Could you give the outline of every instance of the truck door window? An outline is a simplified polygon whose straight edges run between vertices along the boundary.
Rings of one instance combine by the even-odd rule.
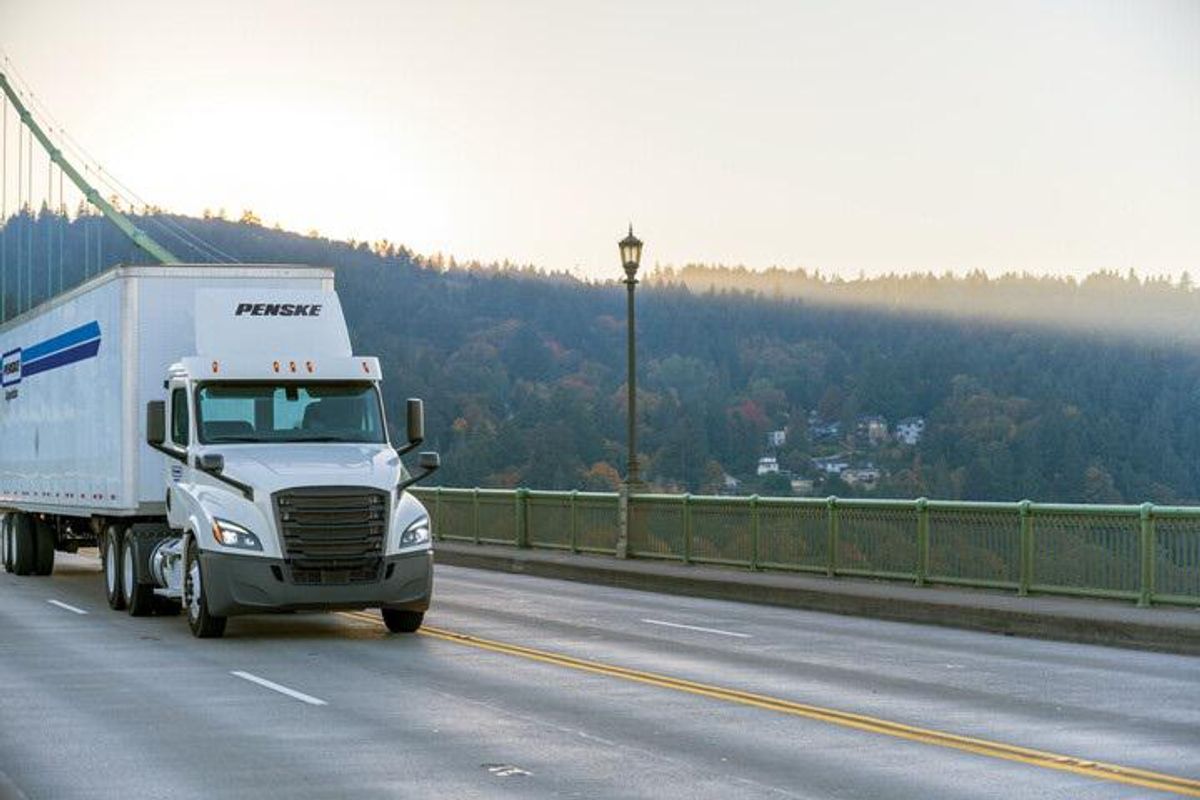
[[[187,447],[189,426],[187,397],[185,388],[177,388],[172,391],[171,400],[171,436],[172,442],[181,447]]]

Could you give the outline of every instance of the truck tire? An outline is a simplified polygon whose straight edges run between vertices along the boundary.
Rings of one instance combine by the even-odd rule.
[[[34,571],[35,563],[35,536],[34,521],[30,515],[23,513],[17,513],[10,524],[11,559],[14,573],[21,576],[28,575]]]
[[[393,633],[412,633],[417,631],[423,622],[424,612],[397,609],[381,608],[381,614],[384,622],[389,631]]]
[[[207,598],[203,588],[204,583],[201,563],[198,556],[198,549],[194,538],[189,538],[184,561],[183,592],[183,605],[186,610],[189,626],[194,636],[198,638],[220,638],[224,634],[227,618],[210,614],[208,610]]]
[[[114,610],[123,610],[126,605],[126,599],[123,592],[121,577],[121,559],[123,531],[120,526],[113,524],[107,527],[102,538],[102,560],[104,575],[106,595],[109,606]]]
[[[47,521],[38,519],[35,524],[35,553],[34,574],[41,576],[47,576],[52,573],[55,559],[56,534],[53,528]]]
[[[155,603],[154,586],[147,584],[142,584],[137,582],[137,567],[133,536],[125,535],[123,543],[121,557],[122,592],[126,599],[126,605],[128,612],[131,616],[147,616],[153,613]]]
[[[12,548],[11,535],[12,526],[11,523],[13,515],[9,513],[0,518],[0,558],[5,572],[10,573],[14,570],[11,557]]]

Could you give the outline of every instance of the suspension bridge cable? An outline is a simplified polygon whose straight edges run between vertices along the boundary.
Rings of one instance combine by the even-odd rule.
[[[66,147],[76,155],[89,173],[113,194],[120,197],[132,207],[140,205],[147,209],[152,205],[116,177],[104,169],[103,165],[63,128],[59,127],[57,131]],[[162,213],[159,218],[146,216],[144,220],[191,248],[218,262],[241,263],[239,259],[222,250]]]
[[[127,236],[157,259],[169,263],[177,260],[134,226],[127,218],[108,203],[67,163],[62,160],[61,149],[71,151],[81,158],[83,168],[113,193],[114,198],[124,198],[134,209],[139,202],[147,214],[143,220],[206,257],[218,261],[241,262],[235,257],[212,244],[161,212],[152,217],[148,203],[104,168],[59,122],[12,65],[11,59],[0,49],[8,73],[14,76],[19,88],[11,86],[0,72],[0,87],[19,113],[18,136],[18,193],[21,207],[29,210],[28,220],[22,215],[19,221],[29,226],[23,243],[18,229],[17,248],[18,309],[23,293],[30,308],[33,302],[33,224],[36,220],[33,205],[33,140],[35,135],[50,159],[50,172],[48,176],[47,209],[53,201],[53,166],[57,161],[60,171],[60,206],[67,215],[62,186],[64,172],[68,174],[90,204],[95,206]],[[97,272],[101,269],[104,257],[103,226],[89,220],[84,221],[85,274],[91,274],[91,255],[94,251]],[[57,129],[58,143],[51,141],[21,101],[26,101]],[[53,247],[49,228],[47,234],[47,297],[54,290]],[[60,289],[64,281],[63,260],[64,256],[63,233],[60,229],[58,282]],[[21,255],[26,260],[25,279],[21,280]],[[92,244],[90,230],[96,227],[96,243]],[[7,101],[5,107],[5,138],[7,134]],[[23,148],[22,138],[27,138],[27,147]],[[0,257],[5,253],[0,244]]]
[[[199,249],[207,256],[233,263],[241,263],[239,259],[227,253],[201,237],[191,232],[183,225],[172,220],[166,214],[160,214],[161,219],[149,218],[148,221],[174,234],[177,238],[195,249]],[[115,176],[105,170],[102,164],[94,162],[99,174],[99,179],[113,189],[125,195],[127,201],[132,205],[139,204],[146,208],[150,207],[149,203]],[[66,137],[70,138],[65,130],[60,132]]]
[[[47,188],[46,199],[42,208],[42,212],[39,216],[39,227],[42,227],[46,249],[46,298],[50,296],[53,286],[52,238],[51,240],[52,226],[49,218],[50,208],[53,197],[53,159],[47,154],[48,167],[47,172]]]
[[[29,84],[14,66],[4,50],[0,47],[0,56],[20,87],[25,90],[21,93],[58,134],[63,148],[73,152],[83,165],[86,171],[95,176],[112,194],[122,197],[132,208],[139,204],[149,208],[149,203],[118,179],[105,171],[99,160],[71,135],[34,93]],[[218,261],[241,263],[239,259],[222,250],[168,217],[161,220],[147,218],[147,221],[189,246]]]
[[[34,201],[33,174],[33,141],[32,132],[27,137],[28,150],[26,159],[27,177],[26,188],[27,196],[28,219],[26,223],[26,233],[27,281],[26,285],[27,297],[27,309],[33,307],[33,282],[34,210],[33,205]]]
[[[18,156],[17,167],[17,221],[22,222],[23,204],[24,147],[23,138],[23,128],[18,124],[17,152]],[[24,296],[22,254],[23,234],[19,226],[16,231],[16,253],[15,264],[17,279],[17,297],[16,312],[20,314]]]
[[[0,88],[21,114],[21,118],[30,132],[31,138],[36,137],[43,148],[50,152],[53,158],[90,201],[95,206],[128,238],[161,263],[168,264],[179,263],[179,259],[147,234],[139,229],[121,212],[99,194],[68,161],[63,158],[61,152],[49,138],[29,111],[4,74],[0,72]]]
[[[8,229],[7,198],[7,134],[8,102],[6,97],[1,101],[3,106],[2,133],[0,137],[0,323],[7,321],[8,294],[7,289],[7,251]]]
[[[57,227],[58,231],[58,270],[59,278],[58,293],[63,292],[64,278],[64,256],[65,232],[68,222],[68,218],[64,195],[64,173],[60,167],[59,172],[59,210],[61,218]]]

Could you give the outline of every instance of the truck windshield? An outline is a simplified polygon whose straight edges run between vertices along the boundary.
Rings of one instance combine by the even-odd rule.
[[[201,384],[196,394],[197,425],[200,442],[207,444],[232,443],[331,442],[386,443],[379,398],[374,385],[368,382],[238,382]]]

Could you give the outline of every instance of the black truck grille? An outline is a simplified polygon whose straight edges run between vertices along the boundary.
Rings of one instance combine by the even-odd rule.
[[[379,581],[389,513],[388,494],[366,487],[305,487],[276,493],[273,497],[278,525],[282,535],[292,581],[301,584],[330,584]]]

